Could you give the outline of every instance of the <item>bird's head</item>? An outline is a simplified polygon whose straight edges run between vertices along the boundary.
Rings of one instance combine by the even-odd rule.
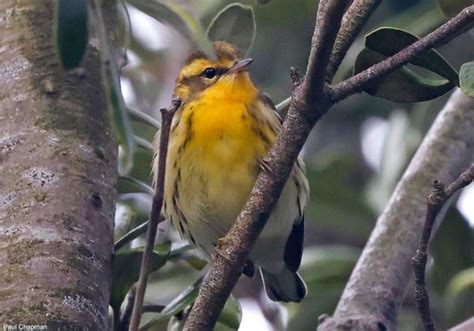
[[[195,98],[205,92],[211,92],[215,96],[231,97],[231,95],[248,94],[254,94],[256,89],[250,78],[247,70],[252,60],[251,58],[242,58],[241,54],[235,46],[225,42],[214,42],[213,44],[217,56],[217,60],[213,61],[200,51],[194,53],[190,56],[181,70],[176,81],[176,85],[174,94],[184,102]]]

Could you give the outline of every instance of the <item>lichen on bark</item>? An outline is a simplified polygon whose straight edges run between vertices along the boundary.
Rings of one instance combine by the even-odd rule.
[[[0,48],[0,180],[0,274],[2,304],[0,310],[3,324],[46,324],[52,329],[106,329],[108,308],[113,240],[113,218],[115,197],[117,149],[107,114],[107,102],[101,76],[99,50],[91,43],[80,69],[65,71],[61,66],[54,43],[54,1],[5,0],[0,2],[0,38],[5,46]],[[103,8],[106,24],[116,20],[115,4],[106,0]],[[94,201],[98,195],[103,203],[99,206]]]

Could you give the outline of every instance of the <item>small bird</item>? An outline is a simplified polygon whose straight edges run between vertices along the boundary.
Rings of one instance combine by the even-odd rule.
[[[163,212],[180,234],[192,244],[210,262],[220,240],[224,237],[236,219],[248,198],[260,171],[268,171],[264,159],[281,128],[281,121],[271,100],[257,89],[250,77],[247,69],[253,59],[243,58],[236,47],[226,42],[214,42],[217,61],[210,60],[204,53],[199,51],[191,55],[178,75],[173,95],[182,101],[172,121],[165,175]],[[303,212],[308,200],[309,190],[302,159],[298,159],[271,215],[251,252],[243,273],[253,278],[255,267],[259,268],[267,295],[272,301],[299,302],[304,298],[307,292],[305,284],[297,272],[300,265],[303,247],[304,220]],[[155,182],[159,155],[154,160]],[[155,147],[158,151],[159,141],[155,139]]]

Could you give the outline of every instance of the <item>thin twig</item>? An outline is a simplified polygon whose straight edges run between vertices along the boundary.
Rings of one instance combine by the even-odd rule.
[[[363,28],[366,24],[372,14],[377,8],[382,1],[383,0],[354,0],[352,4],[348,9],[342,19],[341,27],[336,38],[328,67],[326,77],[326,81],[330,83],[350,47]]]
[[[413,45],[409,54],[395,55],[395,59],[388,63],[384,61],[374,77],[374,70],[369,69],[338,85],[329,93],[325,90],[325,79],[331,53],[345,8],[352,1],[346,0],[326,0],[320,2],[306,74],[302,83],[294,89],[291,104],[282,129],[265,160],[268,170],[260,173],[250,196],[239,216],[219,247],[220,254],[216,255],[211,269],[202,285],[197,299],[183,329],[189,331],[210,330],[214,326],[226,300],[237,281],[247,257],[270,215],[288,178],[294,163],[312,128],[334,103],[361,90],[365,84],[399,67],[421,52],[440,44],[465,30],[472,20],[472,6],[437,30],[435,35],[429,35]]]
[[[306,73],[302,87],[302,97],[304,97],[306,102],[317,100],[322,103],[325,98],[324,89],[325,79],[320,77],[325,77],[335,40],[339,31],[342,17],[347,7],[353,1],[345,0],[326,0],[319,3],[314,33],[312,39],[311,51],[310,51]],[[308,110],[314,112],[314,108]]]
[[[131,315],[132,315],[133,308],[136,295],[136,282],[131,288],[128,293],[127,296],[127,303],[123,312],[120,316],[117,327],[116,325],[115,327],[115,331],[127,331],[129,327]]]
[[[416,305],[420,314],[424,327],[426,331],[434,331],[435,327],[430,310],[429,296],[425,286],[425,271],[427,259],[427,250],[433,227],[438,214],[445,203],[454,193],[468,185],[474,180],[474,163],[464,172],[445,190],[443,184],[436,180],[433,183],[433,188],[432,192],[427,199],[427,209],[426,216],[416,253],[412,259],[412,263],[415,276],[415,297]]]
[[[286,119],[274,145],[265,160],[271,170],[261,172],[258,177],[249,199],[219,248],[220,253],[215,256],[212,267],[201,286],[198,297],[183,329],[188,331],[211,330],[215,324],[220,313],[230,293],[237,281],[252,247],[263,227],[267,221],[289,175],[300,150],[315,123],[328,108],[330,104],[323,102],[325,73],[332,47],[338,31],[340,22],[345,9],[350,2],[349,0],[339,1],[321,1],[317,16],[311,51],[304,81],[295,90],[291,105]]]
[[[153,196],[152,209],[148,229],[144,253],[143,254],[136,294],[130,325],[130,331],[137,331],[138,329],[142,313],[144,296],[150,267],[151,258],[159,221],[164,219],[160,217],[163,201],[164,185],[164,181],[166,166],[166,160],[168,149],[168,145],[169,135],[172,119],[180,104],[180,100],[173,100],[171,107],[167,109],[161,109],[162,119],[162,126],[160,134],[159,159],[158,171],[157,178],[158,178],[155,190],[155,195]]]
[[[322,319],[317,331],[327,331],[348,329],[361,330],[397,330],[398,310],[404,299],[409,279],[413,272],[411,260],[418,244],[419,236],[422,230],[426,208],[426,202],[418,192],[430,191],[432,178],[438,178],[445,182],[451,182],[473,162],[474,148],[474,99],[465,96],[460,89],[456,89],[436,118],[400,179],[384,209],[377,219],[375,226],[348,281],[332,316]]]
[[[360,93],[367,84],[393,71],[407,63],[418,55],[427,50],[442,45],[460,34],[467,31],[471,28],[474,21],[474,4],[463,10],[456,16],[426,36],[392,56],[379,63],[376,64],[344,81],[335,85],[330,92],[330,100],[335,103],[340,101],[355,93]]]

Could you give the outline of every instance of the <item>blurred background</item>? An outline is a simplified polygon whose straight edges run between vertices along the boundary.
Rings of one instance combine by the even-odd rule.
[[[227,315],[217,327],[227,331],[241,324],[239,330],[314,330],[320,314],[331,314],[376,220],[389,198],[400,176],[435,117],[448,98],[448,94],[432,101],[414,104],[398,104],[363,94],[356,95],[335,106],[318,124],[305,146],[303,153],[311,189],[311,201],[306,211],[305,250],[300,271],[309,288],[308,297],[300,304],[279,304],[269,301],[263,293],[259,278],[251,279],[243,277],[232,295],[236,300],[228,301]],[[196,41],[181,30],[174,14],[179,13],[207,27],[217,13],[232,1],[222,0],[182,0],[170,2],[177,13],[158,13],[136,4],[144,1],[132,1],[121,8],[121,38],[127,62],[122,69],[122,91],[127,105],[159,120],[159,108],[169,106],[176,76],[186,58],[197,46]],[[474,314],[472,299],[474,295],[474,185],[456,197],[431,244],[428,283],[434,318],[441,330],[454,325]],[[253,6],[257,30],[249,55],[255,60],[249,70],[257,85],[270,96],[276,104],[288,97],[290,92],[289,67],[294,66],[304,72],[314,25],[316,6],[315,0],[286,1],[282,0],[262,1],[239,1]],[[171,258],[151,276],[146,302],[166,307],[161,313],[151,312],[144,315],[143,323],[150,330],[178,329],[187,305],[193,300],[205,263],[195,256],[167,224],[162,223],[161,242],[171,241]],[[335,79],[340,80],[351,75],[355,57],[363,47],[363,34],[382,26],[398,27],[422,37],[448,19],[435,0],[385,0],[378,9],[356,43],[352,46]],[[137,191],[128,181],[121,181],[119,187],[120,196],[116,216],[116,238],[120,237],[146,220],[151,204],[151,195]],[[132,121],[139,142],[130,176],[150,185],[151,142],[157,130],[138,121]],[[471,31],[440,48],[440,53],[458,70],[460,65],[474,59],[474,36]],[[399,318],[399,330],[421,330],[421,325],[414,305],[412,284],[410,285]],[[139,237],[127,248],[140,246],[143,242]]]

